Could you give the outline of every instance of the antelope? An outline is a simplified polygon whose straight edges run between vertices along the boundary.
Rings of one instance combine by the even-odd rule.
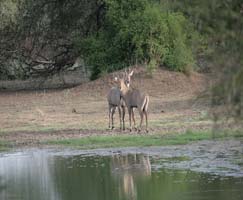
[[[147,113],[149,101],[149,97],[147,94],[143,94],[140,90],[128,87],[131,86],[127,83],[126,76],[122,78],[119,78],[120,84],[120,88],[121,96],[125,103],[128,110],[129,118],[130,131],[132,131],[131,120],[131,118],[132,116],[134,121],[134,117],[133,108],[137,108],[139,112],[140,116],[140,126],[138,130],[140,132],[141,130],[144,116],[145,116],[146,124],[146,132],[148,132],[148,113]],[[133,70],[132,73],[128,74],[131,76],[129,76],[130,78],[133,74]]]
[[[124,121],[125,113],[125,104],[123,100],[121,98],[121,94],[120,89],[117,86],[113,87],[112,87],[108,93],[107,97],[109,113],[109,129],[113,129],[114,127],[114,114],[117,106],[119,112],[120,128],[121,129],[125,130],[125,125]],[[116,83],[117,82],[117,78],[115,78]],[[121,115],[122,113],[122,117]]]
[[[109,110],[109,128],[113,129],[114,127],[114,114],[117,106],[119,112],[120,128],[121,129],[125,130],[125,124],[124,120],[125,116],[125,103],[123,99],[121,97],[121,92],[117,85],[116,87],[112,87],[108,93],[107,98]],[[125,78],[124,76],[125,83],[128,88],[130,87],[131,79],[132,74],[133,76],[133,70],[131,73],[127,73],[125,70]],[[135,121],[134,116],[133,110],[132,110],[134,126],[136,125]],[[116,76],[114,79],[116,83],[118,82],[118,78]],[[122,117],[121,115],[122,113]]]

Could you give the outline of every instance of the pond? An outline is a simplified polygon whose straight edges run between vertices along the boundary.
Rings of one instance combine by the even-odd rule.
[[[212,164],[214,170],[203,171],[202,164],[186,153],[185,149],[171,148],[130,148],[95,150],[87,151],[67,149],[34,149],[22,150],[0,154],[0,199],[7,200],[48,200],[72,200],[76,199],[93,200],[156,200],[192,199],[194,200],[201,199],[217,199],[226,200],[233,199],[238,200],[243,200],[243,179],[242,166],[237,164],[234,166],[225,164],[225,156],[222,160],[220,167],[215,167],[215,163]],[[174,152],[172,156],[167,155],[169,151]],[[183,156],[175,152],[183,151]],[[192,165],[192,161],[198,165]]]

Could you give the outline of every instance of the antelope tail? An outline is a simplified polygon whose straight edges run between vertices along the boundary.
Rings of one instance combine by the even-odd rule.
[[[143,112],[144,111],[147,111],[149,102],[149,97],[150,96],[146,95],[143,102],[142,107]]]

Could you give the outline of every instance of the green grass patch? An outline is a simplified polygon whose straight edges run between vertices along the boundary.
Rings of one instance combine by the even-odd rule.
[[[8,150],[10,145],[6,142],[4,141],[0,141],[0,152],[3,151],[4,151]]]
[[[68,139],[51,141],[47,141],[46,144],[67,146],[78,147],[84,149],[104,148],[119,147],[129,147],[134,146],[138,147],[155,146],[175,145],[179,145],[186,144],[192,142],[204,140],[209,140],[215,138],[220,139],[225,138],[225,134],[212,134],[212,132],[199,132],[187,131],[186,133],[180,134],[172,134],[162,135],[158,134],[148,135],[123,135],[101,136],[93,136],[85,137],[77,139]],[[232,137],[233,135],[229,136]],[[239,137],[239,135],[236,136]]]
[[[38,124],[34,125],[19,126],[8,128],[0,128],[0,135],[3,135],[8,133],[25,132],[47,132],[67,130],[72,129],[83,130],[87,130],[94,129],[95,126],[95,130],[106,130],[107,128],[107,124],[97,123],[96,124],[89,122],[91,123],[87,123],[81,124],[73,125],[62,123],[63,124],[58,123],[54,123],[50,125],[46,125],[46,126]]]
[[[6,133],[17,132],[24,132],[24,131],[28,132],[32,131],[33,132],[46,132],[62,130],[68,129],[64,126],[66,125],[62,125],[46,126],[30,125],[31,126],[19,127],[15,127],[4,129],[0,129],[0,135],[2,135]]]

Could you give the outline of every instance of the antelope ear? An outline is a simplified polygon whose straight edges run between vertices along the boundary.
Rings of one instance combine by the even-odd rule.
[[[125,68],[123,76],[126,77],[127,75],[128,74],[126,69]]]
[[[119,79],[124,79],[125,78],[127,73],[125,71],[123,72],[119,75]]]
[[[132,70],[129,75],[130,76],[132,76],[134,72],[133,70]]]

